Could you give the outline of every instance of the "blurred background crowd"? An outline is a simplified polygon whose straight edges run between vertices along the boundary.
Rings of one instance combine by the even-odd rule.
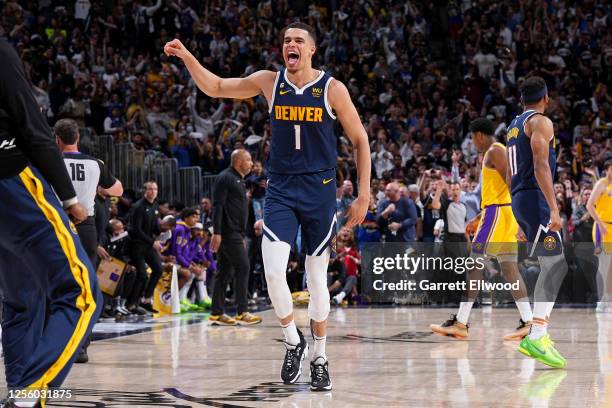
[[[592,221],[585,208],[593,184],[601,174],[604,162],[612,157],[612,100],[609,89],[612,63],[612,35],[608,27],[611,9],[605,2],[468,0],[427,2],[363,0],[295,1],[279,0],[207,1],[185,0],[50,0],[30,1],[0,0],[0,36],[8,38],[22,56],[37,99],[50,124],[68,116],[94,135],[111,135],[115,143],[131,142],[134,149],[158,152],[176,160],[179,167],[199,167],[203,176],[215,175],[228,166],[232,150],[243,147],[250,151],[256,163],[247,183],[252,204],[250,217],[251,265],[254,275],[262,273],[261,257],[256,249],[261,236],[261,211],[266,189],[265,172],[271,138],[266,99],[262,96],[243,101],[209,98],[198,91],[181,62],[163,55],[164,43],[178,37],[204,66],[220,76],[245,76],[261,69],[278,70],[282,68],[280,28],[299,18],[317,29],[319,41],[314,64],[347,85],[370,138],[372,154],[372,203],[366,221],[354,230],[339,229],[338,257],[330,266],[330,286],[340,303],[358,294],[359,253],[363,243],[384,241],[444,241],[443,210],[432,205],[437,190],[467,206],[469,220],[479,212],[479,155],[471,141],[470,122],[482,116],[494,121],[494,135],[503,142],[507,125],[521,110],[517,88],[526,77],[537,74],[546,80],[550,95],[549,115],[555,126],[558,171],[555,186],[568,241],[590,242]],[[356,172],[351,144],[338,128],[338,211],[340,220],[357,193]],[[294,291],[302,290],[303,270],[299,238],[288,269]],[[131,204],[142,191],[127,191],[123,198],[113,201],[112,219],[126,219]],[[201,197],[200,216],[205,230],[211,223],[211,197]],[[265,280],[256,278],[250,292],[265,293]],[[167,202],[168,214],[179,213],[186,205]]]

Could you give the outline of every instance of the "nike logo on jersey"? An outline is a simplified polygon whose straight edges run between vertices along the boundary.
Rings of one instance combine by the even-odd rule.
[[[311,122],[323,122],[323,108],[319,107],[312,107],[290,106],[276,105],[274,108],[274,115],[276,120]]]
[[[14,138],[10,140],[3,140],[1,144],[0,142],[0,150],[8,150],[12,149],[16,147],[15,140],[15,138]]]
[[[329,183],[334,179],[332,178],[324,180],[323,179],[323,184],[325,185]]]
[[[284,95],[292,91],[290,90],[282,91],[281,89],[280,94],[280,95]]]

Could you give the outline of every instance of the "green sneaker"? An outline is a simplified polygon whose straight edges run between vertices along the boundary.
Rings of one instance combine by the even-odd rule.
[[[206,310],[210,309],[212,304],[212,301],[210,297],[208,297],[201,301],[196,303],[199,309]]]
[[[555,344],[552,340],[548,334],[546,337],[547,338],[546,341],[550,344],[551,348],[551,352],[555,355],[556,358],[563,362],[563,366],[564,368],[567,364],[567,362],[566,360],[559,352],[554,346],[555,346]]]
[[[527,356],[535,359],[546,365],[556,368],[564,368],[567,363],[566,361],[554,347],[554,344],[550,338],[549,334],[546,335],[536,340],[531,340],[528,335],[521,341],[519,346],[518,351]]]
[[[185,299],[180,302],[181,312],[182,313],[189,313],[194,312],[199,310],[199,307]]]

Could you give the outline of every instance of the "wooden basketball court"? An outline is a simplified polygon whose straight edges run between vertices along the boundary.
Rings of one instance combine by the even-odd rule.
[[[443,322],[453,309],[399,308],[362,308],[332,309],[327,347],[334,390],[328,393],[314,393],[308,390],[309,369],[307,360],[300,381],[295,385],[285,387],[278,378],[285,349],[280,341],[282,334],[271,310],[263,312],[264,324],[251,327],[208,327],[204,315],[184,315],[123,324],[101,323],[95,327],[95,340],[89,349],[90,363],[83,365],[75,365],[63,388],[73,390],[71,400],[48,402],[49,407],[384,407],[610,407],[612,403],[612,314],[598,314],[586,309],[557,309],[553,312],[551,333],[559,349],[568,360],[567,370],[550,369],[518,353],[514,343],[503,343],[502,336],[518,324],[518,312],[513,309],[475,309],[472,314],[469,341],[459,341],[430,334],[428,324]],[[308,323],[306,309],[297,309],[296,321],[304,331]]]

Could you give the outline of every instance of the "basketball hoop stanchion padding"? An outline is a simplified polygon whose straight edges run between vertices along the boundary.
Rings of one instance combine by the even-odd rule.
[[[153,308],[158,311],[160,315],[168,315],[180,312],[178,289],[178,284],[177,269],[174,265],[171,271],[164,271],[155,289],[153,299]]]
[[[180,309],[179,288],[178,279],[178,269],[177,265],[173,265],[172,271],[171,290],[171,310],[172,314],[180,314],[181,310]]]

